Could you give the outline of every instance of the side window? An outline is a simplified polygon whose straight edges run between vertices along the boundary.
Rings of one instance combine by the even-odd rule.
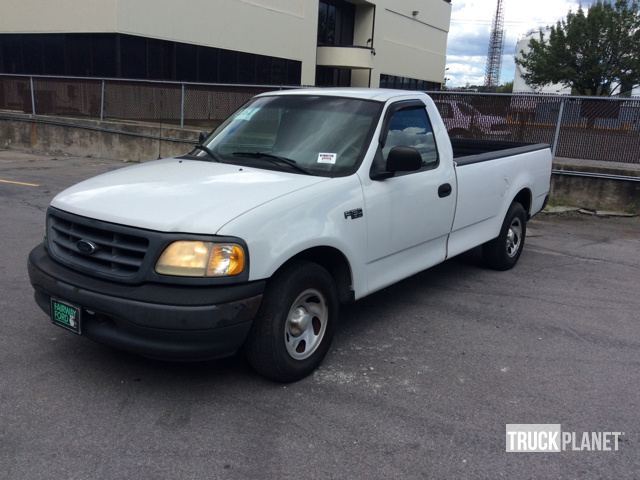
[[[391,149],[397,146],[406,146],[415,148],[421,154],[424,168],[432,168],[436,166],[438,162],[438,155],[432,128],[426,112],[425,108],[416,107],[400,110],[394,113],[389,122],[386,142],[382,151],[385,162]]]

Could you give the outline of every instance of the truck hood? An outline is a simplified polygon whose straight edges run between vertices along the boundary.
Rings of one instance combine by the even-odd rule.
[[[71,187],[57,195],[50,204],[54,207],[72,213],[109,222],[160,231],[202,234],[215,234],[224,224],[255,207],[292,192],[326,180],[327,178],[302,175],[285,172],[259,169],[229,164],[171,158],[128,167],[97,176]]]

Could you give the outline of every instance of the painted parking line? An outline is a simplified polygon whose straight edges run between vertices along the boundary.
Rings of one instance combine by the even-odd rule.
[[[10,184],[23,186],[34,187],[38,187],[41,185],[39,184],[25,182],[15,181],[10,180],[0,179],[0,183]]]

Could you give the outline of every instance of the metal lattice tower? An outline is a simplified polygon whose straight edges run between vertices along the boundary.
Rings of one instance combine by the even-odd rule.
[[[502,58],[504,47],[504,9],[503,0],[498,0],[496,9],[493,20],[489,44],[485,74],[485,87],[495,87],[499,85],[502,62]]]

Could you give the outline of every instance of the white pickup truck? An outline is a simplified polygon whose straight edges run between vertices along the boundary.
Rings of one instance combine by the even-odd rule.
[[[46,240],[30,253],[28,267],[37,302],[55,324],[99,342],[150,357],[189,360],[222,357],[242,349],[257,372],[277,381],[295,381],[315,370],[327,352],[336,328],[340,303],[354,301],[482,244],[487,266],[501,271],[515,266],[524,246],[527,221],[544,207],[550,189],[551,153],[547,145],[523,145],[465,140],[451,142],[433,101],[423,93],[372,89],[307,89],[258,95],[202,140],[191,154],[127,167],[82,182],[57,195],[46,213]]]

